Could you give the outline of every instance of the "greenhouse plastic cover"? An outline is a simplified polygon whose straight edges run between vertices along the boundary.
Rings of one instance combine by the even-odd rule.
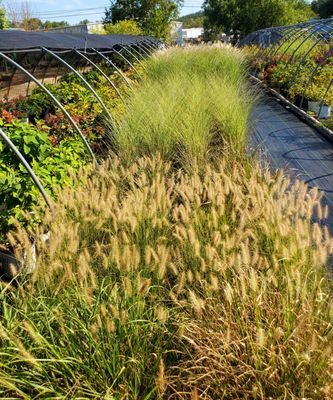
[[[106,35],[63,33],[41,32],[28,32],[22,31],[0,30],[0,51],[11,50],[26,50],[36,48],[45,47],[51,49],[57,49],[61,50],[72,49],[89,49],[93,48],[98,49],[111,49],[117,45],[128,45],[137,43],[148,39],[151,40],[157,40],[150,37],[143,36],[123,35]]]

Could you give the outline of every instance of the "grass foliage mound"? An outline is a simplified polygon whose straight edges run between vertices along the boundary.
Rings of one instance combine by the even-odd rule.
[[[205,152],[185,152],[192,168],[178,168],[173,155],[179,155],[192,140],[184,141],[186,126],[180,112],[173,117],[180,124],[166,151],[152,133],[163,132],[159,139],[167,141],[165,127],[173,124],[170,113],[159,132],[153,111],[150,122],[146,121],[148,142],[143,141],[143,131],[133,131],[134,150],[127,158],[115,157],[95,171],[81,173],[74,188],[69,187],[59,193],[53,212],[44,216],[44,224],[36,234],[38,255],[37,268],[29,278],[19,277],[16,287],[2,282],[0,293],[0,397],[6,399],[147,399],[332,399],[333,343],[331,285],[325,265],[332,250],[333,243],[328,231],[319,224],[327,218],[327,209],[321,206],[321,195],[317,189],[310,189],[302,182],[292,183],[280,173],[271,173],[255,161],[249,161],[236,152],[238,146],[236,138],[232,155],[217,158],[203,167],[202,161],[208,159]],[[183,77],[193,68],[208,76],[210,67],[217,73],[217,49],[185,51],[185,60],[179,59],[179,50],[162,55],[149,66],[151,81],[143,86],[144,93],[148,86],[175,79],[173,57]],[[224,86],[242,81],[232,67],[233,62],[242,71],[242,57],[228,48],[224,78],[220,79]],[[20,249],[26,248],[30,233],[20,229],[8,237],[20,257]],[[198,76],[187,85],[207,90]],[[186,57],[197,58],[207,64],[188,66]],[[230,148],[235,134],[225,127]],[[46,229],[50,234],[48,243],[39,239]],[[158,149],[162,151],[153,155],[137,156]],[[209,62],[210,50],[216,63]],[[178,107],[187,112],[185,102]],[[130,144],[122,136],[124,148]],[[318,223],[310,223],[315,213]]]
[[[171,49],[152,58],[147,64],[145,83],[135,90],[131,99],[128,111],[117,129],[116,136],[120,154],[124,158],[147,155],[159,150],[163,157],[185,165],[191,164],[194,157],[203,163],[227,149],[239,151],[244,146],[248,118],[253,102],[253,96],[246,80],[246,66],[245,59],[241,52],[235,49],[226,47],[200,47],[195,50]]]
[[[118,398],[139,399],[165,397],[187,398],[196,393],[202,398],[212,399],[259,398],[330,398],[333,392],[329,382],[332,371],[332,334],[329,280],[321,269],[333,244],[327,233],[309,222],[314,208],[325,214],[319,205],[321,197],[315,189],[309,192],[304,184],[300,182],[286,193],[290,182],[281,176],[273,176],[256,166],[246,169],[239,163],[230,168],[229,163],[221,161],[217,167],[190,173],[173,171],[170,165],[158,157],[142,159],[125,169],[116,159],[77,189],[69,189],[62,193],[54,215],[46,216],[45,221],[51,232],[50,245],[39,243],[38,269],[27,286],[19,291],[4,287],[1,293],[2,309],[1,331],[0,384],[2,397],[17,394],[22,398]],[[24,232],[19,232],[11,241],[24,242]]]

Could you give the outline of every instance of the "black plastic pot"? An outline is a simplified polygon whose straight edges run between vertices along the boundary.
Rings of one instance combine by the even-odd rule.
[[[7,281],[11,281],[12,280],[18,275],[20,268],[20,264],[16,257],[10,252],[8,251],[2,251],[1,249],[0,254],[0,279]]]

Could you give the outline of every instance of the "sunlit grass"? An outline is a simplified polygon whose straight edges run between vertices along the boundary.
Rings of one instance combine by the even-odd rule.
[[[258,398],[262,399],[307,398],[332,398],[332,315],[328,274],[322,269],[332,248],[332,242],[327,231],[310,223],[314,208],[321,219],[328,211],[319,206],[321,196],[316,189],[309,190],[301,181],[294,186],[282,174],[272,175],[258,165],[226,160],[200,170],[193,163],[191,173],[176,171],[161,158],[156,156],[139,160],[126,168],[119,159],[113,159],[77,189],[68,188],[61,194],[53,214],[45,217],[44,224],[50,231],[50,244],[38,243],[38,268],[27,284],[16,289],[3,285],[1,293],[1,313],[0,394],[2,398],[70,398],[123,399],[186,398],[197,395],[209,399]],[[26,233],[20,232],[11,238],[12,244],[24,243]]]
[[[123,157],[130,159],[157,151],[165,158],[189,166],[195,157],[199,162],[204,163],[227,150],[238,151],[242,150],[245,143],[248,117],[255,97],[246,81],[246,63],[241,53],[234,49],[227,47],[216,48],[200,47],[185,49],[172,49],[153,58],[148,62],[146,75],[144,84],[136,88],[131,100],[129,109],[115,133],[119,154]]]
[[[245,81],[243,57],[230,48],[193,50],[173,50],[158,56],[148,64],[146,82],[135,89],[130,111],[119,127],[118,156],[114,156],[97,170],[84,171],[76,178],[78,183],[59,192],[53,211],[46,214],[38,232],[19,230],[8,237],[20,260],[32,235],[37,241],[37,268],[31,276],[18,276],[17,287],[3,283],[0,292],[0,398],[28,399],[106,399],[110,400],[189,399],[332,399],[333,345],[331,283],[325,266],[333,248],[333,242],[326,227],[327,207],[321,206],[322,194],[299,181],[293,183],[281,173],[271,173],[259,163],[242,155],[248,117],[254,98]],[[49,231],[49,241],[40,240],[44,231]],[[314,213],[318,222],[312,223]]]

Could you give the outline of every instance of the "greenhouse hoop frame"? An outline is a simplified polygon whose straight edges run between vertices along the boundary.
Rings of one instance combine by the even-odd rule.
[[[302,67],[306,62],[311,53],[321,46],[326,46],[327,50],[322,56],[316,65],[314,65],[304,86],[303,92],[300,97],[300,107],[302,107],[309,88],[320,70],[330,58],[333,58],[333,17],[326,19],[317,19],[295,25],[267,28],[259,30],[248,35],[237,44],[241,48],[246,46],[250,47],[254,46],[258,47],[253,56],[259,61],[265,62],[267,58],[272,58],[277,65],[285,61],[285,72],[291,65],[293,69],[290,84],[290,88],[294,87]],[[333,85],[332,79],[325,88],[320,100],[319,111],[319,116],[325,103],[326,98]],[[303,48],[307,49],[303,55],[300,51]],[[259,72],[258,68],[253,72],[255,76]],[[304,47],[309,43],[309,48]]]
[[[98,101],[111,124],[115,129],[115,122],[110,111],[96,91],[79,70],[87,67],[98,71],[107,81],[126,107],[125,100],[116,86],[104,71],[100,68],[99,64],[107,64],[118,73],[128,87],[132,85],[112,56],[120,57],[127,66],[131,68],[142,82],[143,78],[132,63],[136,62],[145,68],[142,61],[164,46],[161,41],[147,36],[121,35],[87,35],[60,33],[8,31],[0,31],[0,69],[7,78],[8,84],[5,88],[9,97],[14,86],[14,80],[18,71],[26,77],[23,83],[28,83],[24,94],[29,95],[32,82],[42,90],[61,111],[73,128],[77,132],[93,162],[97,167],[98,161],[92,149],[77,123],[61,103],[44,84],[48,72],[52,67],[56,70],[54,77],[56,81],[68,71],[74,74]],[[25,158],[8,136],[4,130],[0,128],[0,138],[17,157],[28,173],[44,199],[48,207],[51,207],[51,202],[41,182]],[[35,74],[39,68],[42,72],[42,77]],[[0,74],[0,83],[3,81]]]

